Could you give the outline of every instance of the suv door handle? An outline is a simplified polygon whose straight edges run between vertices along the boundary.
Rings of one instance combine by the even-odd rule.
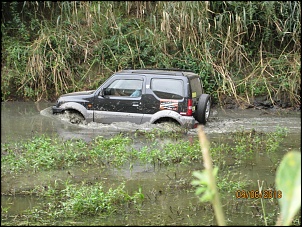
[[[139,102],[134,102],[133,101],[132,106],[137,107],[139,106]]]

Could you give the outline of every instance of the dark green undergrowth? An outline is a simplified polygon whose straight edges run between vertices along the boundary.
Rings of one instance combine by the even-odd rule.
[[[163,1],[147,2],[131,1],[119,2],[95,1],[85,2],[67,1],[57,2],[32,2],[2,2],[2,12],[1,30],[2,36],[1,97],[2,101],[15,100],[54,100],[63,93],[88,89],[95,89],[113,73],[125,68],[176,68],[192,70],[200,75],[205,87],[205,91],[213,97],[214,102],[224,105],[229,96],[240,106],[254,105],[255,98],[264,96],[272,105],[291,106],[296,107],[300,105],[301,78],[300,74],[301,62],[301,47],[300,43],[301,33],[301,3],[297,1],[238,2],[167,2]]]

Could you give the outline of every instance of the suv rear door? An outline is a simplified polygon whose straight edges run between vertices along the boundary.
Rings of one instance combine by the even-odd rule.
[[[189,81],[189,92],[192,93],[188,95],[193,99],[193,112],[195,112],[195,108],[197,105],[200,97],[203,93],[203,88],[202,83],[198,75],[194,76],[192,76],[192,75],[188,77]]]
[[[94,119],[95,122],[104,123],[109,124],[113,122],[130,122],[140,124],[142,120],[143,116],[143,111],[141,99],[144,92],[145,86],[145,77],[140,75],[135,76],[121,75],[115,75],[104,84],[98,94],[95,98]]]
[[[174,77],[169,76],[169,77],[162,75],[154,75],[148,79],[147,84],[148,89],[146,91],[146,96],[144,104],[145,114],[153,114],[161,110],[172,110],[178,112],[182,112],[185,106],[183,104],[185,101],[185,82],[183,81],[183,77],[173,76]]]

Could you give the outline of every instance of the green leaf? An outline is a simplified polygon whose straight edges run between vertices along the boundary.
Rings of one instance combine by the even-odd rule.
[[[207,188],[203,187],[199,187],[198,189],[197,187],[195,194],[198,195],[199,195],[207,190]]]
[[[279,203],[281,211],[282,221],[282,225],[290,225],[293,218],[301,206],[301,152],[293,151],[286,154],[283,158],[277,170],[276,177],[276,184],[277,190],[280,190],[282,194],[282,198],[279,199]]]
[[[200,199],[201,202],[205,202],[212,201],[212,200],[214,196],[214,192],[212,191],[208,188],[207,189],[204,193]]]
[[[195,171],[193,172],[193,176],[197,177],[199,179],[200,183],[201,184],[208,185],[209,183],[209,178],[207,173],[206,170],[201,171],[203,172]]]
[[[193,176],[194,176],[199,179],[202,179],[203,177],[203,173],[199,171],[195,171],[193,172]]]
[[[191,184],[195,186],[200,186],[201,184],[200,180],[193,180],[192,179]]]

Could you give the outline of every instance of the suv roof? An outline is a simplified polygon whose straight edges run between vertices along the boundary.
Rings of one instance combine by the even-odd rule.
[[[148,68],[145,68],[141,69],[125,69],[117,73],[125,73],[142,74],[154,74],[163,75],[180,76],[184,76],[188,77],[193,76],[198,76],[197,74],[190,70],[178,69],[156,69]]]

